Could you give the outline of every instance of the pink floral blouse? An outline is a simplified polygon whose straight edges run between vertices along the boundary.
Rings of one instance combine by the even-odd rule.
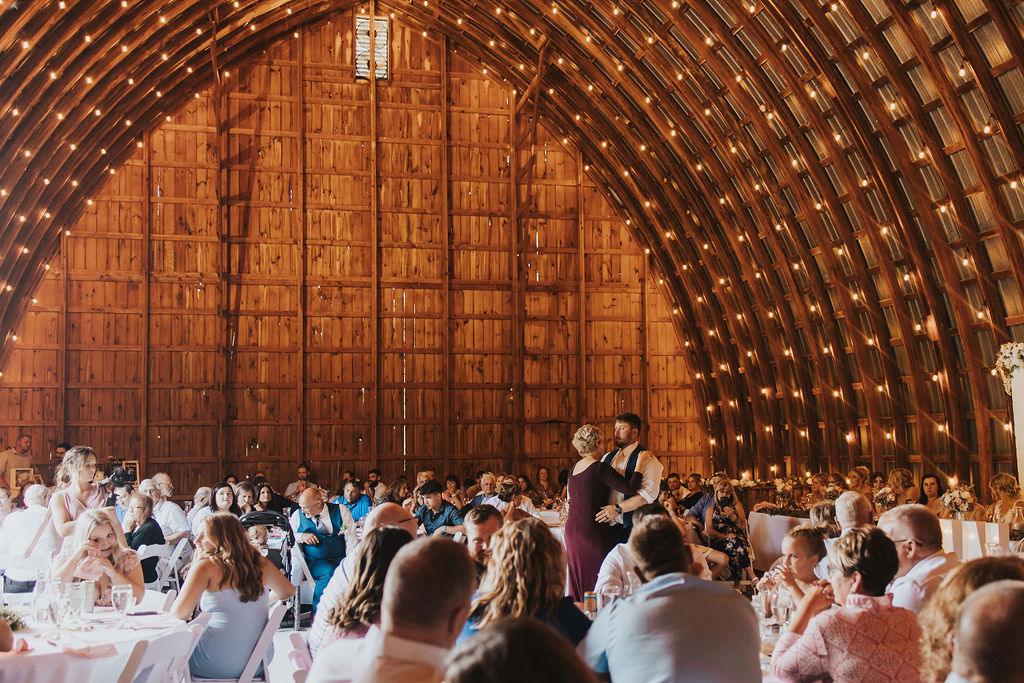
[[[919,683],[921,665],[920,640],[922,633],[916,616],[909,610],[893,607],[890,595],[881,596],[849,595],[845,606],[828,610],[814,617],[802,636],[787,632],[778,641],[772,659],[772,674],[782,681],[811,681],[823,679],[843,683],[862,681],[874,683]]]

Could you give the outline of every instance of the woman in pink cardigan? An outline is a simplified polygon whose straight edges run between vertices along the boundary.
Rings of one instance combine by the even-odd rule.
[[[840,683],[863,681],[874,683],[895,682],[919,683],[921,666],[920,640],[922,632],[915,615],[908,610],[891,606],[891,596],[885,595],[885,589],[897,572],[898,560],[894,543],[879,528],[871,526],[849,530],[833,545],[830,555],[831,575],[828,582],[822,581],[806,593],[792,619],[789,629],[778,641],[772,659],[772,673],[781,681],[811,681],[824,679]]]

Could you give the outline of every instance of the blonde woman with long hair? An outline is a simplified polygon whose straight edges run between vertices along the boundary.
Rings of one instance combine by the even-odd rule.
[[[87,510],[78,517],[70,542],[62,553],[55,558],[52,575],[64,583],[87,580],[93,580],[96,586],[95,605],[111,606],[112,587],[116,585],[130,585],[136,600],[141,600],[145,590],[143,573],[138,554],[128,546],[121,527],[112,513],[102,510]]]
[[[103,507],[108,494],[94,482],[98,463],[96,455],[92,448],[85,446],[75,446],[66,452],[58,469],[57,476],[57,489],[50,499],[49,507],[54,528],[59,537],[66,538],[74,532],[76,519],[86,511]]]
[[[171,615],[185,620],[191,617],[198,602],[202,611],[211,613],[211,620],[202,635],[189,661],[190,673],[197,678],[237,678],[241,673],[268,620],[268,596],[263,586],[269,586],[273,600],[286,599],[294,593],[294,588],[287,578],[250,543],[241,524],[235,516],[226,512],[214,512],[200,522],[196,539],[196,552],[180,594],[172,606]]]
[[[458,642],[463,641],[476,632],[506,617],[533,617],[551,626],[565,637],[575,646],[582,640],[591,623],[575,605],[571,597],[565,596],[566,559],[562,546],[543,522],[532,517],[507,523],[492,538],[492,548],[485,575],[473,602],[470,616]]]
[[[1001,473],[994,476],[988,485],[994,501],[990,509],[988,521],[1002,523],[1013,523],[1018,510],[1024,508],[1024,503],[1020,496],[1020,487],[1016,478],[1011,474]]]
[[[595,518],[602,507],[608,504],[610,491],[614,489],[628,498],[640,487],[644,463],[650,455],[645,452],[640,455],[633,475],[629,482],[610,465],[599,460],[605,439],[600,429],[591,424],[585,424],[576,431],[572,442],[580,457],[573,468],[567,484],[568,497],[570,502],[565,528],[565,542],[568,559],[570,588],[569,595],[578,602],[582,602],[585,592],[593,590],[601,564],[616,543],[611,526],[597,522]],[[625,501],[621,509],[627,512],[637,507]]]

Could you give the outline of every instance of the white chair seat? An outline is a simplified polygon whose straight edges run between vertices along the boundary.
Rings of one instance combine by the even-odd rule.
[[[248,683],[255,680],[267,680],[269,668],[269,662],[266,657],[274,636],[287,609],[287,604],[283,602],[277,602],[270,610],[267,622],[248,661],[241,674],[237,679],[195,679],[197,683]],[[263,679],[258,679],[254,677],[261,664],[263,668]]]

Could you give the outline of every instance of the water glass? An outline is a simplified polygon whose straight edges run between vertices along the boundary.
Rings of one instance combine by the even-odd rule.
[[[620,595],[620,588],[617,586],[607,586],[598,593],[598,611],[602,610],[613,603]]]
[[[118,628],[123,628],[127,625],[126,616],[134,601],[133,590],[130,585],[116,585],[111,587],[111,601],[113,606],[120,616],[118,624]]]
[[[66,593],[71,621],[77,624],[81,624],[83,619],[83,614],[86,608],[85,601],[87,597],[87,592],[85,584],[81,582],[72,582],[66,586]]]

